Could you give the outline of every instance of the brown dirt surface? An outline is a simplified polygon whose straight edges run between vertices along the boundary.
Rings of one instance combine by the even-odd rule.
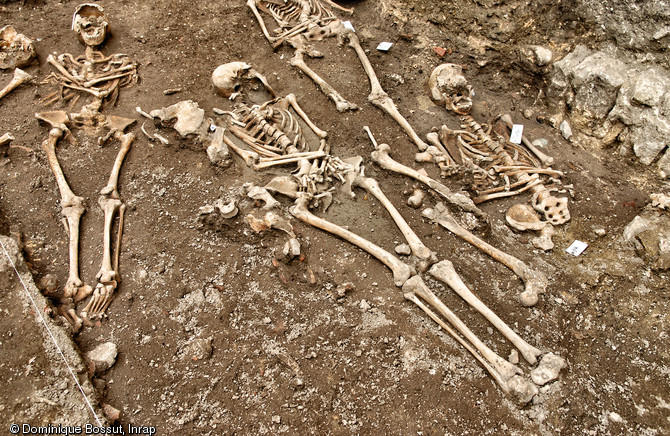
[[[159,434],[515,434],[668,434],[670,430],[670,357],[668,353],[669,271],[656,271],[620,238],[625,227],[663,186],[651,170],[612,151],[571,145],[553,127],[535,120],[550,116],[538,95],[546,79],[522,69],[515,46],[541,43],[560,57],[578,43],[595,44],[589,25],[571,12],[571,2],[372,0],[342,3],[356,8],[351,19],[383,86],[421,137],[442,123],[457,128],[458,119],[428,99],[424,83],[434,67],[444,62],[463,64],[483,117],[509,112],[530,137],[550,140],[546,150],[575,192],[570,201],[572,221],[556,228],[555,249],[546,253],[533,249],[530,235],[514,232],[505,225],[504,210],[529,196],[483,203],[491,225],[480,237],[525,261],[551,278],[548,289],[534,308],[521,307],[516,298],[524,286],[510,271],[405,205],[415,182],[379,169],[369,158],[373,148],[362,127],[370,126],[378,141],[390,144],[395,159],[440,178],[436,166],[412,162],[416,148],[392,119],[366,101],[370,84],[353,51],[331,39],[318,45],[325,57],[306,61],[361,111],[340,114],[307,76],[290,66],[291,48],[271,49],[244,0],[106,0],[100,2],[110,19],[113,33],[102,52],[127,54],[139,64],[140,83],[122,90],[117,104],[105,113],[139,119],[132,130],[137,136],[123,166],[118,187],[126,210],[120,265],[122,281],[104,319],[72,337],[82,353],[111,340],[120,350],[114,367],[92,379],[103,402],[121,410],[120,424],[155,426]],[[509,400],[475,359],[402,295],[387,268],[358,248],[290,217],[290,201],[282,197],[280,215],[290,220],[302,245],[302,256],[290,262],[275,261],[288,238],[276,229],[257,234],[245,223],[245,214],[262,212],[242,195],[245,182],[262,185],[287,168],[254,173],[236,156],[226,170],[212,165],[202,147],[136,115],[135,106],[147,111],[191,99],[213,117],[212,109],[233,106],[214,92],[209,78],[216,65],[241,59],[266,76],[279,95],[293,93],[315,124],[328,132],[333,154],[343,157],[362,155],[367,169],[423,240],[442,259],[451,259],[466,283],[498,315],[531,344],[562,355],[568,362],[558,381],[542,388],[534,403],[521,409]],[[39,59],[25,70],[37,78],[0,101],[0,133],[11,132],[16,138],[0,163],[0,234],[22,235],[23,251],[36,283],[50,273],[65,283],[68,271],[68,240],[60,219],[59,193],[41,145],[49,130],[34,118],[52,88],[40,82],[53,70],[45,60],[50,53],[84,53],[69,24],[78,1],[0,2],[0,24],[9,24],[35,41]],[[56,150],[70,186],[89,206],[82,220],[80,267],[83,281],[94,286],[102,255],[103,213],[97,205],[98,192],[105,185],[119,145],[114,140],[102,147],[80,131],[77,143],[61,140]],[[316,214],[345,226],[392,252],[403,236],[377,201],[358,190],[355,200],[338,196],[328,212]],[[34,355],[39,335],[28,333],[24,351],[15,338],[19,305],[6,294],[0,300],[0,379],[15,373]],[[427,283],[491,349],[507,359],[512,350],[509,342],[443,284],[428,278]],[[240,214],[226,226],[202,227],[197,222],[199,208],[220,199],[240,198]],[[30,393],[0,391],[1,432]],[[139,128],[146,120],[146,129],[169,137],[171,145],[148,141]],[[579,258],[564,251],[576,239],[590,244]],[[468,189],[466,178],[441,179],[454,190]],[[381,40],[395,43],[388,54],[375,50]],[[339,299],[336,289],[350,282],[353,288]],[[32,420],[45,426],[55,418],[50,415]],[[3,71],[0,83],[8,83],[13,72]],[[447,49],[443,58],[435,54],[434,45]],[[428,193],[426,207],[439,200]],[[182,90],[167,96],[164,89]],[[39,356],[35,365],[49,364]]]

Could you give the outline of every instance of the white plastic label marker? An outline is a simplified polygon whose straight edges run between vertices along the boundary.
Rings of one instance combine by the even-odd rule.
[[[588,244],[584,242],[577,240],[575,240],[566,250],[566,252],[575,256],[579,256],[588,246]]]
[[[355,32],[355,30],[351,22],[347,20],[348,21],[343,21],[342,23],[344,27],[351,30]]]
[[[389,42],[382,42],[377,46],[377,50],[386,52],[392,47],[393,43]]]
[[[523,132],[523,127],[525,126],[518,124],[514,124],[511,131],[510,138],[510,142],[517,144],[521,144],[522,140]]]

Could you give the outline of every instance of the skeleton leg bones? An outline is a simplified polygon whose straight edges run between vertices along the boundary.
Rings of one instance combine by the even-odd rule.
[[[58,141],[67,129],[64,124],[66,117],[65,113],[60,113],[61,118],[43,116],[47,114],[35,114],[38,118],[48,122],[53,126],[49,133],[49,137],[42,143],[42,147],[46,154],[48,161],[53,172],[61,195],[61,205],[64,224],[69,237],[69,275],[63,290],[62,299],[77,302],[87,297],[92,291],[91,287],[83,284],[79,276],[79,266],[78,262],[79,250],[79,232],[81,216],[85,213],[86,207],[83,198],[75,195],[69,186],[56,156],[55,147]],[[65,315],[71,321],[76,331],[82,326],[82,321],[73,308],[68,308]]]
[[[121,145],[113,166],[108,183],[101,191],[98,203],[104,212],[103,257],[101,268],[96,277],[98,281],[92,297],[82,312],[82,316],[85,318],[102,316],[111,302],[114,291],[120,281],[120,277],[118,269],[118,263],[123,224],[124,213],[126,207],[120,199],[118,192],[118,178],[121,167],[135,137],[132,133],[125,134],[118,132],[114,135],[121,140]],[[114,263],[112,266],[111,255],[111,236],[113,219],[118,211],[119,217],[119,224]]]
[[[492,257],[514,271],[525,284],[525,290],[520,296],[520,300],[524,306],[532,306],[536,304],[538,300],[538,294],[543,293],[548,283],[546,278],[540,271],[534,271],[523,262],[517,258],[506,253],[492,246],[468,231],[457,223],[455,219],[450,215],[444,206],[440,207],[437,205],[435,209],[425,209],[422,214],[427,218],[439,224]]]

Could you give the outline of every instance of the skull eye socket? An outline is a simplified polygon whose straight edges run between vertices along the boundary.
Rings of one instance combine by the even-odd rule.
[[[238,92],[241,86],[240,84],[235,84],[233,88],[234,91],[237,92]]]

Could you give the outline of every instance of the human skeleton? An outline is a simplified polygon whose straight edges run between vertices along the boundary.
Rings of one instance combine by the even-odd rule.
[[[247,4],[253,12],[265,36],[275,49],[285,42],[296,50],[290,64],[301,70],[315,82],[319,87],[336,105],[339,112],[358,109],[356,105],[346,100],[329,84],[305,63],[304,56],[315,58],[324,56],[316,50],[313,43],[335,35],[341,45],[346,42],[356,53],[370,82],[371,90],[368,99],[371,103],[385,111],[399,124],[421,151],[425,150],[428,146],[415,132],[405,118],[401,115],[393,101],[383,89],[370,62],[353,29],[345,26],[341,20],[331,11],[330,7],[352,14],[354,9],[346,9],[328,0],[248,0]],[[276,35],[271,35],[260,12],[264,12],[272,18],[279,27],[272,32]]]
[[[382,262],[392,271],[394,283],[403,289],[406,298],[416,304],[474,355],[493,377],[502,389],[520,403],[525,404],[538,392],[537,387],[524,376],[520,368],[501,358],[475,336],[460,319],[444,305],[426,285],[419,274],[428,271],[431,276],[445,283],[483,315],[506,337],[512,342],[530,364],[536,364],[541,354],[545,356],[539,366],[530,373],[534,383],[541,385],[554,379],[564,364],[563,359],[551,353],[545,354],[522,339],[472,293],[462,281],[449,260],[438,262],[435,253],[424,244],[385,195],[376,180],[365,176],[360,157],[341,160],[331,155],[325,138],[327,134],[312,123],[296,102],[293,95],[282,98],[274,99],[260,105],[239,105],[232,111],[216,111],[226,117],[227,129],[249,148],[243,150],[225,135],[223,140],[253,168],[259,170],[275,165],[297,163],[297,170],[289,176],[277,176],[265,187],[269,191],[296,199],[289,212],[303,222],[331,233],[357,246]],[[343,190],[353,196],[352,187],[361,187],[376,198],[389,213],[410,246],[414,264],[410,265],[384,249],[347,229],[317,216],[310,211],[315,199],[331,196],[337,181],[341,182]],[[438,182],[427,178],[427,184],[452,203],[473,212],[479,210],[465,198],[459,198]],[[389,162],[387,144],[375,144],[376,150],[372,158],[378,162]],[[318,139],[318,150],[311,151],[309,142],[300,125],[300,121],[307,125]],[[239,89],[239,80],[245,75],[238,72],[228,83]],[[151,111],[158,115],[165,110]],[[290,113],[289,108],[293,109],[297,115]]]
[[[49,75],[46,82],[56,84],[59,89],[44,100],[48,105],[61,99],[70,101],[70,107],[74,106],[82,94],[90,97],[90,101],[77,113],[67,113],[63,110],[37,113],[35,117],[51,126],[48,138],[42,144],[60,191],[63,222],[69,237],[69,255],[70,259],[69,276],[62,290],[55,295],[61,303],[60,310],[77,331],[81,328],[83,321],[102,317],[107,308],[120,281],[118,264],[125,206],[118,193],[118,178],[122,164],[134,138],[134,134],[123,132],[134,120],[101,114],[100,109],[116,101],[120,88],[131,85],[137,81],[136,66],[126,55],[117,54],[106,57],[95,48],[103,44],[108,32],[109,23],[102,7],[96,4],[82,4],[76,8],[73,18],[72,27],[86,47],[84,55],[76,58],[68,52],[57,57],[50,55],[46,61],[58,70]],[[58,141],[66,135],[75,140],[70,131],[71,127],[82,127],[87,131],[104,134],[98,139],[100,146],[113,137],[121,142],[107,185],[101,190],[98,202],[104,213],[103,252],[102,266],[96,276],[98,282],[95,288],[84,284],[80,278],[78,265],[80,220],[86,209],[84,198],[74,194],[66,180],[55,151]],[[119,220],[114,256],[112,260],[112,233],[113,221],[118,213]],[[74,305],[90,295],[92,297],[79,316]]]

